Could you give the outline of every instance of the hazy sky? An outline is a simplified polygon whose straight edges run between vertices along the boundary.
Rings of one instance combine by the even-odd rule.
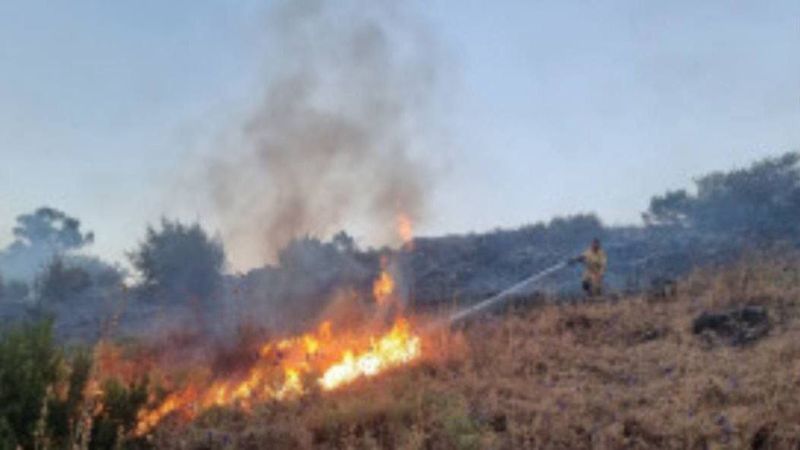
[[[475,1],[415,0],[412,8],[427,21],[441,41],[449,80],[441,121],[448,144],[431,150],[441,180],[431,196],[432,215],[418,230],[423,235],[521,225],[560,214],[595,211],[608,223],[635,223],[651,195],[690,185],[692,178],[709,171],[743,166],[757,159],[800,148],[800,2],[795,0],[760,2],[714,1]],[[146,224],[165,214],[197,219],[213,228],[216,220],[169,191],[179,184],[185,197],[185,176],[226,128],[242,115],[254,91],[264,84],[264,27],[269,1],[139,0],[135,2],[0,0],[0,245],[8,242],[14,217],[46,203],[76,216],[98,235],[94,252],[118,260],[141,239]]]

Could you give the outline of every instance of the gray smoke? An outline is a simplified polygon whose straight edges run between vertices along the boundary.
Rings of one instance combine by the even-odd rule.
[[[239,145],[227,150],[209,166],[208,178],[214,206],[219,215],[227,248],[251,265],[274,259],[276,252],[297,236],[309,235],[325,237],[344,227],[364,230],[378,244],[392,242],[397,214],[402,213],[417,222],[425,214],[425,199],[432,180],[429,168],[418,159],[421,152],[432,150],[423,144],[432,127],[430,109],[434,103],[438,76],[436,47],[428,32],[395,1],[349,0],[334,3],[321,0],[286,0],[277,5],[267,21],[269,42],[267,85],[263,96],[237,138]]]

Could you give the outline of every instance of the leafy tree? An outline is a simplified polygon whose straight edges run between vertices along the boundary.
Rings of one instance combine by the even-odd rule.
[[[177,221],[162,219],[160,229],[148,227],[145,239],[136,251],[129,254],[130,260],[141,276],[144,288],[151,293],[195,297],[201,299],[209,299],[220,286],[222,281],[221,271],[224,261],[224,252],[221,242],[215,239],[211,239],[199,224],[185,225]]]
[[[800,230],[800,185],[800,153],[788,153],[780,157],[763,160],[748,168],[724,172],[711,173],[696,180],[696,195],[683,190],[672,191],[652,199],[644,218],[649,225],[682,227],[699,231],[725,235],[734,235],[759,240],[770,240],[794,237]]]
[[[86,272],[91,279],[92,285],[100,287],[118,287],[125,277],[126,271],[115,265],[111,265],[100,259],[95,257],[84,255],[71,255],[64,258],[64,263],[71,267],[78,268]]]
[[[83,233],[80,229],[80,221],[56,209],[48,207],[38,208],[33,214],[24,214],[17,217],[17,224],[13,229],[13,234],[17,240],[31,246],[38,245],[48,246],[61,251],[77,249],[93,242],[95,235],[91,232]]]
[[[354,238],[348,234],[343,230],[333,236],[331,242],[333,245],[339,252],[347,254],[354,254],[358,250]]]
[[[28,282],[56,255],[61,255],[78,250],[94,241],[94,233],[82,231],[80,221],[56,209],[48,207],[42,207],[32,213],[20,215],[16,219],[17,224],[13,229],[14,241],[7,247],[0,252],[0,268],[8,279]]]
[[[353,256],[357,250],[353,238],[341,231],[328,242],[324,242],[319,239],[307,236],[302,238],[292,239],[278,254],[278,260],[280,267],[291,273],[299,274],[310,279],[314,278],[318,281],[326,280],[325,283],[331,283],[337,280],[341,282],[356,270],[356,263]]]
[[[47,302],[60,301],[68,299],[83,292],[91,286],[91,281],[89,273],[83,268],[66,265],[61,257],[56,256],[51,262],[37,281],[36,286],[39,300]]]

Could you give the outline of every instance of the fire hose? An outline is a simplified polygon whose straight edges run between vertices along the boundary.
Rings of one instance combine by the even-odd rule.
[[[505,301],[511,298],[528,293],[532,286],[548,276],[565,268],[569,265],[569,262],[560,262],[535,274],[496,294],[475,304],[455,312],[445,320],[436,323],[435,327],[453,324],[457,322]]]
[[[457,311],[448,317],[433,323],[433,328],[450,325],[504,302],[512,298],[531,293],[530,292],[531,287],[543,279],[571,265],[576,259],[563,261],[534,274],[527,278],[496,294],[477,303]],[[665,255],[664,251],[659,253],[649,255],[641,260],[634,263],[634,266],[640,266],[643,262]]]

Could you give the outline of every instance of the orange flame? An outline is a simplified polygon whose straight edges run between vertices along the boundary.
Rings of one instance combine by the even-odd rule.
[[[324,390],[331,390],[345,384],[350,383],[359,378],[373,376],[389,368],[409,362],[420,354],[420,337],[411,334],[407,321],[398,321],[389,333],[384,336],[372,345],[372,349],[357,356],[348,350],[340,362],[329,367],[318,381]]]
[[[395,284],[394,280],[390,274],[384,269],[373,283],[373,295],[377,303],[382,306],[386,304],[387,300],[394,293]]]
[[[397,217],[396,229],[398,234],[402,241],[404,247],[411,245],[413,237],[413,225],[411,220],[406,214],[400,213]]]
[[[307,379],[316,379],[316,385],[323,390],[330,391],[364,377],[371,377],[392,368],[412,361],[421,355],[421,339],[412,332],[408,322],[402,318],[397,320],[389,332],[379,337],[351,335],[332,336],[330,322],[324,322],[317,331],[263,346],[259,351],[260,358],[243,377],[217,380],[204,389],[191,385],[170,395],[152,410],[142,412],[139,416],[135,434],[139,436],[146,434],[166,417],[172,414],[178,414],[189,421],[200,412],[214,406],[236,405],[246,409],[256,402],[271,400],[283,400],[301,395],[310,388],[303,383]]]

